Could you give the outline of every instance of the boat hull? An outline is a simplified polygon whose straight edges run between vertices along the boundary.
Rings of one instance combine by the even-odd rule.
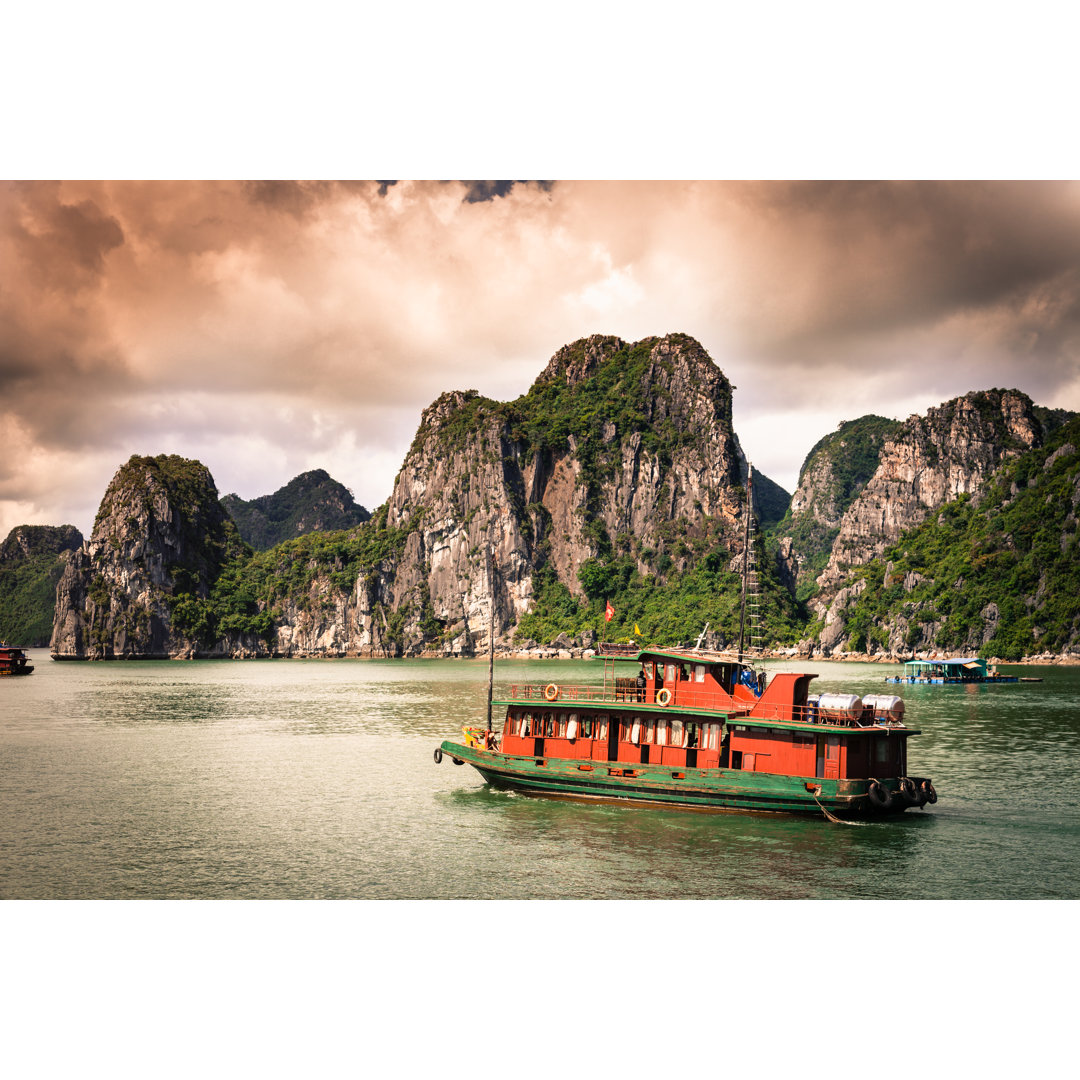
[[[896,815],[913,806],[900,792],[898,779],[878,781],[892,795],[888,809],[873,804],[868,794],[870,780],[832,780],[735,770],[680,768],[594,761],[516,756],[445,741],[440,748],[441,754],[473,766],[491,786],[530,794],[582,800],[657,805],[708,812],[747,811],[820,815],[824,812],[842,818],[877,818]]]
[[[885,683],[918,685],[922,684],[981,685],[1004,683],[1015,683],[1019,681],[1018,677],[1006,676],[989,677],[982,679],[965,679],[939,676],[929,677],[895,676],[886,676]]]

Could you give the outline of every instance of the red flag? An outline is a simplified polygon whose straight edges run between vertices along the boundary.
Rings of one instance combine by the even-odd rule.
[[[610,622],[613,617],[615,613],[610,601],[606,601],[605,616],[606,621]]]

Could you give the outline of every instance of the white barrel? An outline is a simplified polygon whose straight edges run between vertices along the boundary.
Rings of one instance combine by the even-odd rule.
[[[856,695],[832,693],[824,693],[819,696],[818,707],[820,715],[828,719],[847,720],[856,719],[861,716],[863,709],[863,699]]]
[[[871,695],[863,697],[863,705],[873,709],[875,719],[898,722],[902,722],[904,717],[905,705],[904,701],[901,697],[892,695]]]

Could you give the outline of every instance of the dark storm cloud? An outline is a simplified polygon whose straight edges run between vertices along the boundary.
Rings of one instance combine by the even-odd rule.
[[[1070,274],[1080,263],[1080,203],[1073,183],[963,183],[959,182],[825,183],[740,185],[735,190],[753,218],[774,223],[762,254],[766,266],[782,259],[788,264],[778,281],[806,275],[811,301],[798,309],[799,316],[777,327],[781,341],[887,331],[932,322],[958,311],[989,310],[999,305],[1018,312],[1032,292],[1052,284],[1061,293],[1071,322],[1076,316],[1076,296]]]
[[[18,262],[32,277],[38,288],[71,292],[96,285],[104,273],[106,255],[124,242],[124,233],[117,219],[105,213],[91,200],[85,199],[73,204],[30,197],[24,200],[25,213],[7,222]],[[29,194],[32,190],[29,185],[18,185],[19,190]]]
[[[461,181],[466,187],[464,201],[470,203],[486,202],[498,198],[503,198],[511,192],[516,184],[532,184],[544,191],[550,190],[553,182],[549,181],[479,180]]]

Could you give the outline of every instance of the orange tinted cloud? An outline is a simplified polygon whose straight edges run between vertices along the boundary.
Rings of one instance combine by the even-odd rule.
[[[306,468],[325,467],[371,508],[385,499],[423,409],[441,390],[474,388],[503,400],[524,392],[559,346],[590,333],[615,333],[629,340],[680,330],[699,338],[735,385],[736,430],[758,466],[790,489],[808,447],[838,422],[870,411],[902,416],[973,388],[1016,385],[1043,404],[1080,408],[1080,194],[1075,184],[980,183],[372,182],[46,182],[0,187],[0,434],[8,451],[0,465],[0,535],[23,521],[88,525],[109,477],[131,453],[175,452],[203,459],[224,491],[264,495]]]

